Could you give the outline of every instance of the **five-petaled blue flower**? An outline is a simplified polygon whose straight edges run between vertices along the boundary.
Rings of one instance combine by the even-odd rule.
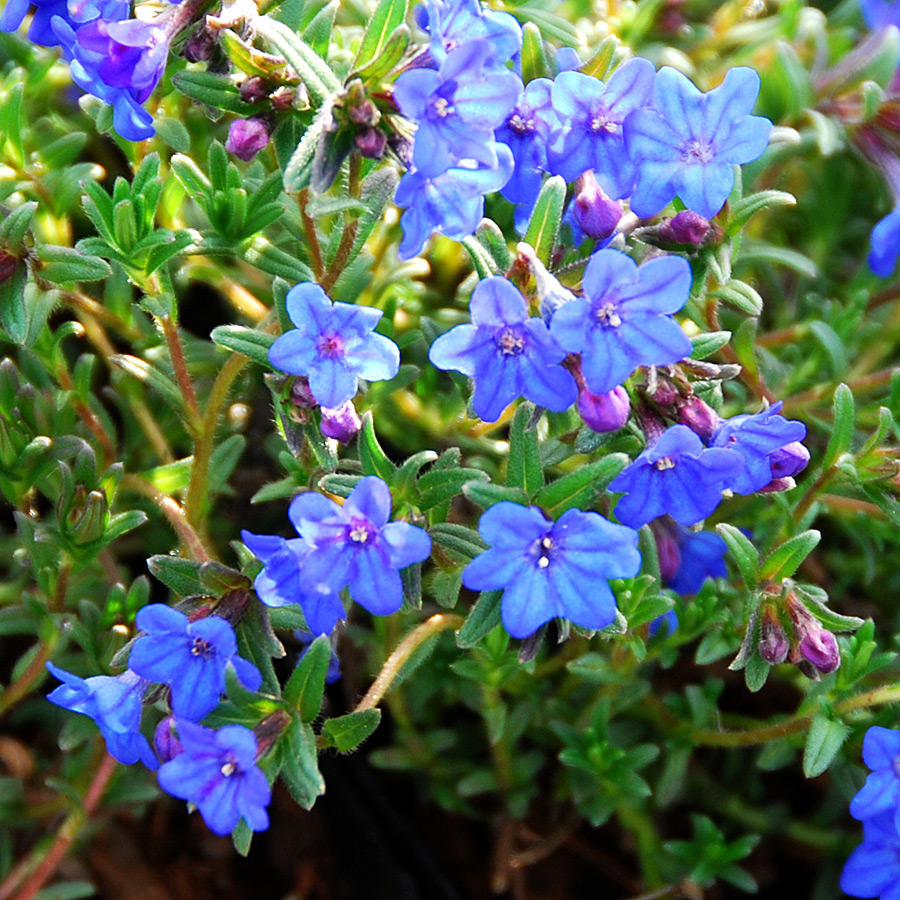
[[[840,883],[841,890],[852,897],[869,898],[879,897],[883,900],[900,900],[900,837],[892,814],[886,813],[863,822],[865,841],[851,854],[844,867]]]
[[[496,421],[507,405],[521,395],[556,412],[566,410],[576,399],[577,387],[571,374],[559,365],[566,354],[540,317],[529,317],[526,302],[518,289],[501,276],[491,276],[478,282],[470,302],[472,324],[459,325],[437,339],[430,348],[429,357],[437,368],[457,370],[475,379],[472,405],[476,414],[485,421]]]
[[[806,435],[806,427],[802,422],[784,419],[779,413],[783,403],[778,402],[756,414],[735,416],[721,422],[713,436],[710,446],[731,449],[739,453],[743,462],[743,469],[727,486],[738,494],[747,495],[760,490],[770,483],[775,475],[772,464],[772,456],[787,445],[800,440]],[[796,474],[798,468],[790,474]]]
[[[514,169],[513,154],[505,144],[497,144],[494,149],[497,159],[496,167],[479,166],[474,160],[464,160],[436,176],[428,176],[418,171],[409,171],[401,178],[394,200],[397,205],[406,208],[401,220],[403,235],[398,251],[399,259],[409,259],[419,254],[432,233],[439,232],[454,240],[462,240],[474,232],[484,213],[484,195],[501,189],[509,179]]]
[[[680,594],[693,594],[699,591],[707,579],[714,578],[727,577],[727,569],[724,558],[727,551],[727,545],[722,537],[714,532],[694,532],[679,528],[675,539],[678,543],[679,558],[678,567],[673,576],[667,580],[666,586]]]
[[[140,731],[143,696],[149,684],[133,672],[127,671],[118,676],[95,676],[84,679],[65,671],[48,661],[47,669],[63,683],[48,695],[47,699],[54,704],[89,717],[95,721],[106,742],[108,752],[119,762],[129,765],[139,761],[152,770],[157,768],[158,761],[145,737]]]
[[[171,795],[195,804],[211,831],[224,836],[232,832],[242,818],[253,831],[264,831],[270,823],[266,809],[271,799],[271,789],[264,774],[256,763],[257,741],[252,731],[241,725],[227,725],[215,731],[185,720],[176,719],[175,726],[181,751],[159,767],[158,780],[163,790]]]
[[[498,165],[494,129],[501,125],[513,107],[522,89],[521,79],[508,69],[492,70],[487,67],[492,55],[491,45],[485,40],[475,40],[462,45],[448,54],[439,71],[418,68],[403,73],[394,86],[394,97],[402,112],[417,122],[412,160],[417,170],[425,176],[437,176],[462,159],[471,159],[492,169]]]
[[[871,771],[864,785],[851,801],[850,808],[851,815],[860,820],[867,820],[889,811],[891,812],[895,830],[900,834],[900,732],[879,726],[873,726],[868,729],[863,742],[863,760]]]
[[[129,659],[129,668],[147,681],[168,684],[171,692],[171,707],[176,717],[198,721],[214,709],[225,689],[225,670],[230,664],[241,681],[249,690],[259,689],[262,677],[255,666],[237,655],[237,641],[231,624],[221,617],[211,616],[190,622],[185,614],[164,604],[152,604],[141,609],[136,616],[136,626],[144,632],[133,645]]]
[[[631,199],[631,210],[639,216],[651,216],[660,212],[677,194],[689,209],[707,218],[713,218],[721,209],[735,184],[733,167],[759,158],[767,146],[773,125],[767,118],[750,115],[758,94],[760,82],[758,74],[748,67],[733,67],[719,86],[707,93],[702,92],[677,70],[665,66],[657,73],[653,91],[653,107],[634,111],[625,122],[625,138],[628,152],[637,169],[637,184]]]
[[[310,632],[321,635],[331,632],[344,612],[339,596],[342,589],[348,586],[351,597],[373,614],[386,615],[397,611],[402,604],[403,592],[399,570],[427,558],[431,551],[431,539],[424,530],[405,522],[390,522],[391,498],[387,483],[374,476],[367,476],[360,481],[342,506],[329,498],[313,492],[302,493],[290,503],[289,517],[308,548],[302,553],[271,543],[273,569],[267,564],[255,582],[262,601],[272,605],[301,604]],[[254,552],[272,539],[243,531],[242,539]],[[291,552],[297,568],[289,565]]]
[[[552,92],[553,108],[561,124],[551,135],[548,151],[549,170],[571,182],[591,168],[600,185],[614,200],[630,196],[637,174],[635,165],[626,149],[623,127],[626,117],[647,105],[653,90],[655,71],[649,60],[634,58],[619,66],[606,85],[594,77],[575,71],[560,73],[554,81]]]
[[[370,307],[331,301],[320,286],[312,282],[305,282],[294,286],[287,294],[286,303],[288,314],[295,327],[281,335],[269,348],[269,360],[274,367],[290,374],[308,376],[310,392],[320,405],[332,409],[339,407],[356,395],[359,378],[369,381],[389,380],[397,374],[399,367],[399,349],[394,341],[373,331],[384,313],[380,310]]]
[[[674,425],[667,429],[655,444],[645,450],[611,482],[609,489],[614,492],[625,492],[614,510],[619,521],[636,529],[667,512],[678,524],[693,525],[710,515],[719,504],[723,490],[738,477],[743,465],[741,456],[733,450],[705,447],[699,437],[685,425]]]
[[[632,529],[609,522],[597,513],[570,509],[555,522],[547,519],[540,509],[503,501],[488,509],[479,520],[479,533],[491,547],[474,558],[462,573],[463,584],[470,589],[481,591],[502,590],[501,613],[504,627],[511,636],[524,639],[554,617],[564,618],[584,628],[601,629],[616,619],[616,602],[607,579],[633,577],[640,569],[641,557],[637,547],[638,535]]]
[[[511,59],[522,47],[522,29],[514,17],[508,13],[484,9],[480,0],[423,0],[423,6],[418,9],[425,13],[423,24],[430,34],[430,50],[433,59],[439,64],[456,48],[473,40],[486,39],[493,51],[498,68]]]
[[[639,268],[631,258],[617,250],[607,249],[595,253],[588,262],[583,281],[585,297],[565,304],[556,311],[551,322],[551,333],[568,352],[582,352],[582,368],[589,391],[596,394],[606,394],[622,383],[640,365],[669,365],[691,354],[692,342],[670,315],[682,308],[688,297],[691,284],[691,267],[684,258],[672,255],[652,259]]]

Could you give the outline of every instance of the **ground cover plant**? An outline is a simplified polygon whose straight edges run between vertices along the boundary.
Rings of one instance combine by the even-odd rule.
[[[147,0],[6,0],[0,15],[0,672],[0,900],[130,896],[287,896],[441,896],[712,898],[759,890],[800,897],[900,897],[900,691],[898,587],[900,348],[900,2],[680,2],[413,0]],[[219,881],[189,857],[195,846],[219,860]]]

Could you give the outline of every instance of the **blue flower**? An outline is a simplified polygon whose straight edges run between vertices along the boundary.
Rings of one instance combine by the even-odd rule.
[[[269,348],[269,360],[274,367],[291,374],[308,376],[310,389],[315,400],[322,406],[333,409],[341,406],[357,393],[359,378],[369,381],[389,380],[397,374],[399,367],[399,349],[393,341],[373,331],[384,313],[376,308],[331,301],[320,286],[310,281],[293,286],[286,296],[287,314],[296,327],[282,334]]]
[[[89,717],[95,721],[106,742],[108,752],[119,762],[129,765],[139,761],[152,770],[157,768],[158,762],[146,738],[140,731],[143,697],[148,683],[129,670],[118,676],[95,676],[84,679],[63,670],[48,661],[47,668],[63,684],[53,690],[46,698],[54,704]]]
[[[413,151],[413,162],[417,170],[425,176],[438,176],[461,159],[470,159],[493,169],[498,163],[493,130],[502,124],[522,90],[521,80],[510,70],[491,70],[486,67],[492,55],[491,47],[486,40],[476,40],[458,47],[447,56],[438,72],[428,69],[413,69],[402,74],[395,84],[394,98],[403,113],[417,122]]]
[[[373,614],[386,615],[397,611],[402,604],[403,592],[399,570],[427,558],[431,551],[431,539],[424,530],[405,522],[390,522],[391,498],[388,486],[379,478],[369,475],[360,481],[342,506],[320,494],[309,492],[296,496],[289,507],[289,517],[308,548],[301,553],[277,543],[279,539],[242,532],[242,538],[250,549],[262,548],[271,561],[258,576],[255,585],[261,600],[269,605],[301,604],[310,632],[316,634],[329,634],[345,613],[338,594],[348,586],[351,597]]]
[[[892,25],[900,27],[900,4],[895,0],[860,0],[860,6],[865,20],[870,29],[883,28]]]
[[[552,95],[553,105],[561,126],[553,133],[548,150],[549,169],[552,174],[558,174],[570,182],[591,168],[603,189],[615,200],[630,196],[637,174],[635,166],[626,149],[623,126],[626,117],[648,104],[653,88],[655,73],[653,65],[645,59],[634,58],[619,66],[607,84],[575,70],[561,73],[554,80]]]
[[[710,515],[720,503],[722,491],[738,477],[743,465],[740,455],[733,450],[705,448],[699,437],[685,425],[674,425],[667,429],[653,446],[646,449],[612,481],[609,487],[612,492],[624,492],[615,509],[616,517],[628,526],[638,528],[655,518],[667,513],[681,525],[693,525]]]
[[[853,897],[870,898],[880,897],[884,900],[900,900],[900,837],[892,814],[885,814],[864,822],[865,841],[849,857],[842,872],[840,887],[843,892]]]
[[[806,434],[806,427],[802,422],[786,419],[778,414],[783,404],[778,402],[756,414],[735,416],[722,421],[712,438],[711,446],[737,450],[743,461],[743,471],[727,486],[738,494],[747,495],[765,488],[773,479],[772,455],[793,442],[801,440]]]
[[[214,615],[191,622],[184,613],[163,604],[152,604],[141,609],[136,616],[136,626],[144,632],[133,645],[129,659],[129,668],[147,681],[168,684],[171,692],[171,707],[177,717],[198,721],[214,709],[225,689],[225,669],[231,664],[242,683],[250,690],[258,690],[262,678],[255,666],[237,655],[237,644],[233,628],[225,619]]]
[[[625,139],[628,152],[638,171],[637,185],[631,200],[631,210],[639,216],[652,216],[659,212],[677,195],[692,211],[711,219],[721,210],[734,185],[733,166],[749,162],[759,157],[767,146],[773,124],[767,118],[750,115],[759,91],[759,75],[748,67],[732,68],[718,87],[704,94],[677,70],[665,66],[657,73],[653,93],[654,108],[637,110],[625,121]]]
[[[521,396],[557,412],[567,409],[576,400],[577,388],[572,375],[559,365],[566,355],[541,318],[528,316],[528,309],[522,294],[502,276],[491,276],[478,282],[470,302],[472,324],[456,326],[434,342],[428,355],[437,368],[459,371],[476,379],[472,405],[476,414],[485,421],[495,421],[512,401]]]
[[[641,558],[637,548],[638,534],[631,529],[611,523],[596,513],[570,509],[555,522],[546,518],[540,509],[503,501],[489,508],[479,520],[479,533],[491,547],[477,556],[463,571],[463,585],[479,591],[503,590],[501,613],[504,627],[511,636],[524,639],[554,617],[565,618],[584,628],[601,629],[616,619],[616,603],[607,579],[632,577],[640,570]]]
[[[873,273],[882,278],[890,277],[894,270],[900,251],[900,208],[896,208],[877,223],[873,229],[871,236],[871,250],[868,257],[868,263]]]
[[[168,38],[164,29],[152,23],[133,19],[110,21],[100,18],[75,28],[67,20],[57,17],[52,20],[53,28],[68,57],[73,79],[80,87],[113,107],[115,129],[124,138],[136,142],[153,136],[152,116],[140,105],[150,96],[163,74],[168,54]]]
[[[522,47],[522,30],[515,18],[507,13],[485,10],[479,0],[423,0],[423,6],[428,18],[424,26],[430,33],[430,51],[435,61],[440,64],[452,50],[461,45],[477,39],[486,39],[492,48],[498,66],[509,61]]]
[[[616,250],[607,249],[595,253],[588,262],[583,281],[585,297],[563,305],[554,315],[551,324],[551,333],[567,351],[583,353],[582,366],[588,388],[595,394],[606,394],[622,383],[640,365],[668,365],[681,360],[692,352],[692,342],[670,315],[682,308],[688,297],[691,284],[690,264],[680,256],[658,257],[639,267],[629,256]]]
[[[511,177],[501,190],[501,194],[511,202],[527,204],[529,210],[534,205],[541,186],[543,175],[547,168],[547,143],[556,121],[551,98],[552,82],[545,78],[537,78],[528,83],[505,122],[495,131],[496,139],[510,148],[514,157],[515,166]]]
[[[439,175],[430,177],[418,171],[407,172],[400,181],[394,201],[399,207],[407,207],[401,219],[403,234],[398,253],[399,258],[408,259],[420,253],[429,236],[436,231],[456,240],[461,240],[473,233],[483,215],[485,194],[500,190],[510,178],[514,165],[512,153],[503,143],[494,147],[498,162],[496,168],[480,167],[473,161],[464,161]]]
[[[850,812],[854,818],[865,821],[891,811],[895,830],[900,834],[900,732],[879,726],[873,726],[868,729],[863,742],[863,760],[871,771],[864,785],[851,801]]]
[[[676,539],[679,544],[679,562],[677,570],[665,585],[680,594],[693,594],[698,592],[709,578],[727,577],[727,569],[724,558],[727,551],[727,545],[721,536],[713,532],[695,532],[679,529]]]
[[[253,832],[268,828],[269,820],[266,809],[271,799],[271,789],[261,769],[256,765],[257,741],[252,731],[242,725],[228,725],[215,731],[185,720],[176,720],[177,737],[182,751],[159,767],[158,780],[162,789],[171,795],[195,804],[210,830],[219,835],[229,835],[242,818]]]

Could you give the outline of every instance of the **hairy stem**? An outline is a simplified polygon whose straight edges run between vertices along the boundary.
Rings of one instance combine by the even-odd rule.
[[[166,340],[174,370],[175,378],[181,392],[189,422],[195,430],[201,418],[200,411],[193,385],[188,371],[182,343],[175,323],[169,315],[159,320]]]

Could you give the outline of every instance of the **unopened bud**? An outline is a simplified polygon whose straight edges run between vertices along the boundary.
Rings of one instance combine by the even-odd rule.
[[[305,102],[305,106],[297,103],[299,95],[296,89],[283,85],[272,92],[269,98],[273,107],[278,110],[286,110],[292,108],[297,104],[299,108],[308,108],[308,98]],[[301,86],[305,90],[305,86]]]
[[[836,670],[840,665],[841,659],[840,652],[835,636],[830,632],[820,627],[816,629],[810,629],[801,639],[799,647],[801,656],[824,675]]]
[[[291,404],[301,409],[311,409],[318,405],[310,389],[307,377],[298,376],[294,378],[291,384],[289,396]]]
[[[687,426],[704,441],[711,440],[720,423],[720,419],[717,413],[698,396],[692,395],[684,400],[679,409],[678,418],[679,423]]]
[[[387,145],[387,138],[383,132],[377,128],[369,127],[355,136],[354,141],[357,148],[362,156],[369,159],[382,159]]]
[[[347,443],[360,431],[362,422],[351,400],[334,409],[321,408],[322,415],[320,427],[323,435],[337,440],[343,443]]]
[[[804,469],[810,460],[810,454],[806,447],[799,441],[794,441],[769,454],[769,460],[771,467],[773,479],[787,478],[796,475]]]
[[[240,86],[239,91],[241,99],[247,103],[257,103],[263,101],[268,96],[269,92],[268,86],[265,80],[259,76],[250,76],[243,81]]]
[[[154,744],[157,755],[162,763],[168,762],[184,751],[177,734],[174,716],[169,716],[161,720],[155,731]]]
[[[790,476],[785,478],[775,478],[757,492],[760,493],[776,493],[794,489],[796,486],[796,480]]]
[[[658,237],[668,243],[688,245],[701,245],[709,234],[712,227],[710,221],[691,210],[683,210],[659,226]]]
[[[183,48],[182,53],[186,60],[193,63],[207,61],[212,57],[216,44],[216,37],[205,24],[201,24],[188,39]]]
[[[72,540],[79,545],[86,545],[98,540],[102,537],[107,523],[108,513],[108,505],[106,496],[102,491],[90,491],[82,505],[76,502],[67,518],[67,531]]]
[[[783,663],[787,658],[790,648],[790,641],[783,627],[772,609],[768,608],[764,611],[761,626],[761,638],[758,644],[758,651],[763,660],[772,665]]]
[[[681,554],[678,540],[670,528],[663,525],[658,527],[655,522],[651,527],[656,543],[661,580],[665,583],[669,582],[677,573],[681,564]],[[656,520],[660,522],[665,520]]]
[[[623,213],[622,203],[613,200],[605,193],[596,180],[592,172],[588,171],[576,180],[576,193],[573,203],[572,213],[577,224],[587,236],[597,240],[604,240],[614,233]]]
[[[226,142],[225,149],[244,161],[250,161],[267,145],[269,138],[268,128],[261,119],[252,118],[250,119],[242,119],[232,122]]]
[[[598,433],[616,431],[624,426],[630,415],[630,399],[625,388],[618,386],[606,394],[594,394],[584,388],[579,391],[577,399],[577,408],[579,413],[587,426]]]

